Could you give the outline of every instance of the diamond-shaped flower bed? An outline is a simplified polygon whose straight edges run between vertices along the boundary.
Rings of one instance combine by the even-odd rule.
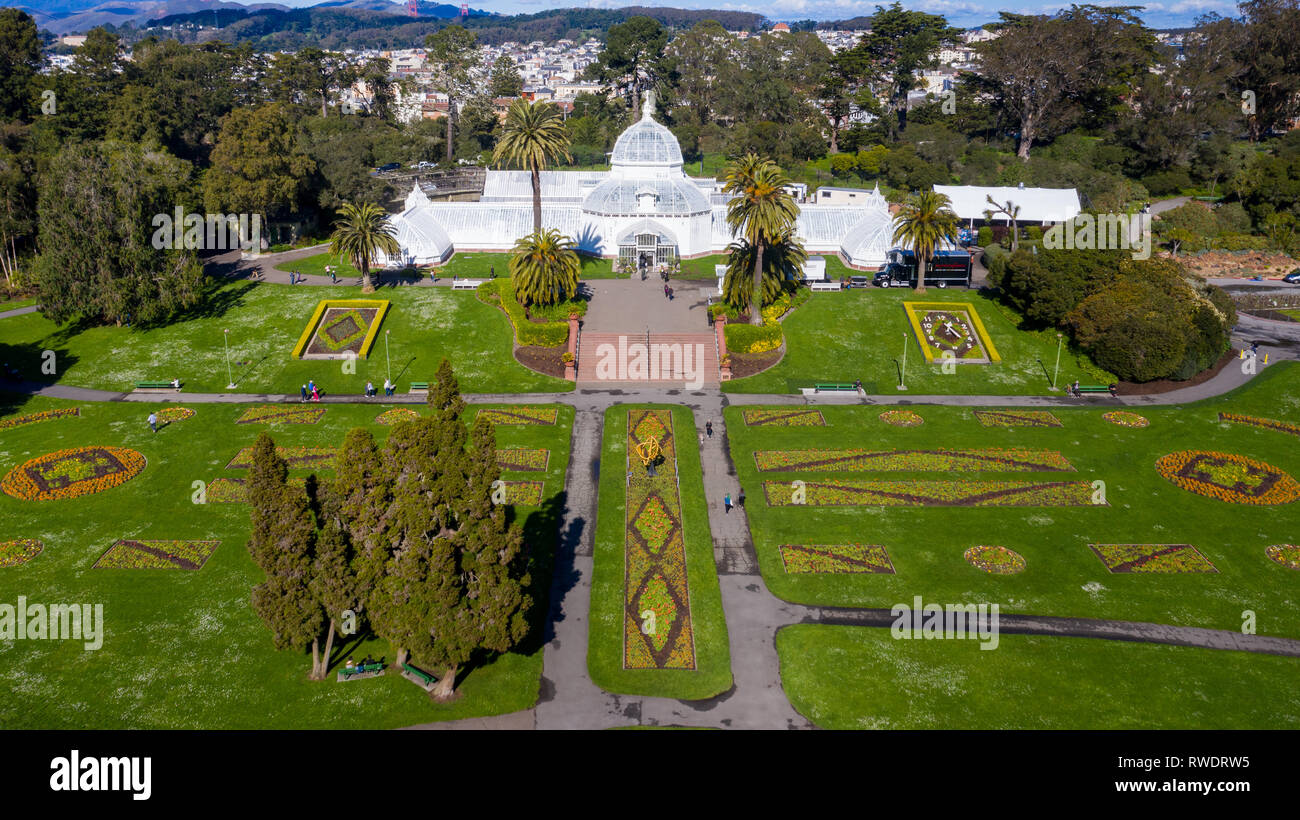
[[[315,424],[322,418],[326,411],[324,407],[284,404],[282,405],[265,405],[250,407],[235,421],[239,424]]]
[[[1213,564],[1191,545],[1185,544],[1090,544],[1089,546],[1111,573],[1218,573]]]
[[[844,478],[831,482],[801,482],[796,486],[784,481],[764,481],[763,485],[766,501],[771,506],[882,506],[1021,507],[1043,506],[1060,507],[1086,506],[1094,504],[1092,484],[1086,481],[1054,481],[877,480]]]
[[[100,557],[93,567],[99,569],[163,569],[200,570],[219,545],[221,541],[151,540],[119,540]]]
[[[521,472],[544,472],[547,468],[549,461],[549,450],[540,448],[530,448],[519,447],[496,449],[496,457],[498,465],[502,470]]]
[[[17,540],[0,541],[0,568],[6,568],[21,565],[35,558],[43,550],[43,543],[35,539],[19,539]]]
[[[293,351],[294,358],[311,359],[367,358],[380,326],[390,304],[387,300],[367,299],[348,299],[344,300],[324,300],[319,303],[308,326]]]
[[[918,414],[909,410],[891,410],[883,412],[879,415],[879,419],[890,425],[908,427],[921,425],[925,420]]]
[[[1282,566],[1294,570],[1300,570],[1300,545],[1290,544],[1280,544],[1267,547],[1266,554],[1269,559]]]
[[[826,422],[820,411],[816,409],[747,409],[743,411],[743,416],[746,426],[825,426]]]
[[[962,302],[904,302],[903,306],[927,362],[944,361],[967,364],[983,364],[999,362],[1000,357],[981,321],[973,304]]]
[[[1060,420],[1049,411],[1025,410],[973,410],[974,416],[983,426],[990,427],[1062,427]]]
[[[394,425],[404,421],[413,421],[419,418],[420,414],[414,410],[407,408],[394,408],[380,414],[375,418],[376,422],[382,425]]]
[[[538,407],[518,406],[507,408],[481,409],[476,413],[476,419],[484,419],[494,425],[555,425],[558,415],[557,407]]]
[[[1102,414],[1102,418],[1107,422],[1121,426],[1133,428],[1146,428],[1149,424],[1149,420],[1138,414],[1127,411],[1111,411]]]
[[[852,544],[835,545],[781,545],[779,549],[786,573],[885,574],[894,574],[895,570],[885,548],[878,545]]]
[[[1024,448],[974,448],[966,449],[886,450],[847,449],[805,450],[766,450],[753,453],[759,471],[806,472],[1026,472],[1074,471],[1073,465],[1059,452]]]

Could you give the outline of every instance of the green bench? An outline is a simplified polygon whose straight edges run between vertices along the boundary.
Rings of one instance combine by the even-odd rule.
[[[427,394],[429,389],[429,383],[424,381],[414,381],[410,383],[409,392],[412,393],[423,393]]]
[[[427,691],[431,690],[437,683],[437,679],[433,676],[426,673],[407,663],[402,663],[403,676],[425,689]]]
[[[857,386],[852,383],[815,383],[814,388],[815,392],[832,391],[848,391],[857,392]]]
[[[138,381],[135,386],[135,390],[139,392],[180,392],[179,382],[167,381]]]
[[[1113,384],[1111,385],[1081,385],[1076,389],[1076,395],[1100,393],[1108,393],[1111,395],[1116,395],[1117,385]]]
[[[370,664],[362,664],[348,668],[346,667],[340,670],[340,675],[342,680],[346,680],[356,675],[382,672],[384,667],[382,663],[377,662]]]

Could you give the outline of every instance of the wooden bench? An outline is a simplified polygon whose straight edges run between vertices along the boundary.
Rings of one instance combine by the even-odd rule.
[[[134,392],[145,393],[153,393],[180,392],[181,389],[178,384],[170,381],[142,381],[136,383]]]
[[[427,692],[431,691],[437,685],[437,679],[433,676],[426,673],[414,667],[408,663],[402,663],[402,676],[424,689]]]
[[[452,286],[452,290],[470,290],[477,289],[486,280],[474,279],[453,279]]]
[[[1113,396],[1116,395],[1117,385],[1113,384],[1111,385],[1082,385],[1077,388],[1077,394],[1085,394],[1108,393]]]
[[[850,383],[815,383],[814,388],[814,392],[839,392],[848,391],[857,392],[857,385]]]
[[[422,394],[427,395],[429,390],[429,383],[421,381],[414,381],[410,383],[409,393],[414,394]]]
[[[363,664],[339,670],[337,680],[342,681],[367,678],[377,676],[383,672],[384,664],[377,662],[370,664]]]
[[[828,291],[841,291],[842,289],[841,283],[837,281],[838,282],[813,282],[808,285],[811,292]]]

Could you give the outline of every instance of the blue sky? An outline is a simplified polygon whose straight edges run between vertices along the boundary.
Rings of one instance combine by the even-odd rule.
[[[552,0],[490,0],[490,2],[470,2],[473,8],[502,13],[534,13],[548,8],[589,7],[615,8],[630,5],[751,11],[763,14],[774,20],[821,19],[843,19],[871,13],[877,5],[887,5],[891,0],[642,0],[575,0],[571,2]],[[909,0],[902,4],[907,8],[943,14],[955,25],[972,26],[997,19],[999,9],[1027,13],[1051,13],[1069,3],[1043,3],[1030,0],[1006,0],[984,3],[967,0]],[[1191,25],[1198,16],[1212,12],[1225,16],[1236,16],[1236,0],[1160,0],[1146,3],[1109,0],[1091,0],[1096,5],[1143,5],[1146,11],[1142,14],[1149,26],[1160,27]],[[313,5],[320,0],[270,0],[297,7]],[[442,0],[456,3],[460,0]]]

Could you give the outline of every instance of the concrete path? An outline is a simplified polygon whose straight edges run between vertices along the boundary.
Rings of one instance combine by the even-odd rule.
[[[711,332],[705,312],[708,299],[716,296],[716,282],[670,280],[668,284],[673,290],[673,299],[669,300],[664,294],[664,281],[650,273],[644,282],[635,276],[631,279],[591,280],[586,282],[593,294],[583,321],[583,333],[603,332],[643,334],[650,328],[654,334],[689,332]]]
[[[38,305],[27,306],[0,311],[0,319],[3,319],[37,312],[40,309]]]

